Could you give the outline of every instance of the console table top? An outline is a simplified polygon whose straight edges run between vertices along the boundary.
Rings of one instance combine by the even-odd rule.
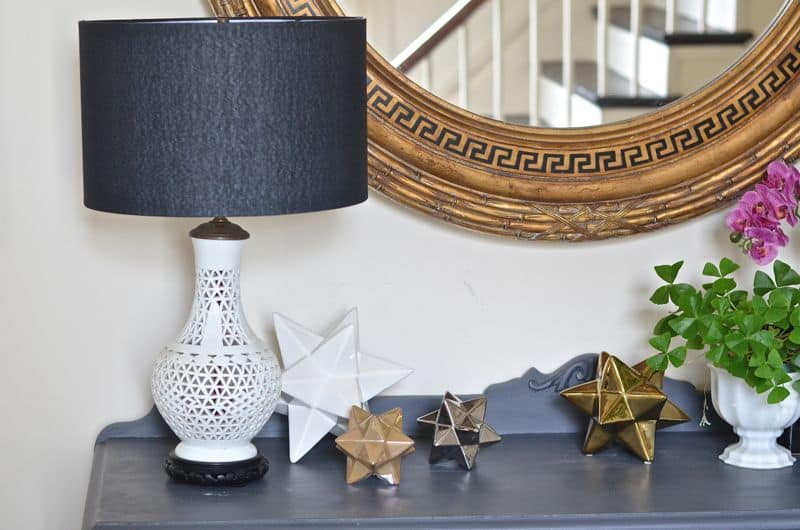
[[[453,464],[429,465],[430,438],[424,438],[412,420],[436,406],[441,396],[413,396],[375,399],[370,406],[378,412],[399,404],[405,408],[409,432],[416,437],[417,450],[403,460],[401,484],[395,488],[372,478],[349,487],[344,480],[345,458],[334,448],[333,437],[329,435],[298,464],[289,464],[284,418],[276,417],[254,442],[271,462],[266,478],[239,488],[200,487],[171,481],[163,471],[164,458],[176,442],[155,412],[139,421],[111,426],[98,437],[84,520],[85,529],[189,528],[193,529],[312,528],[615,528],[674,528],[759,529],[800,528],[800,476],[794,468],[769,471],[744,470],[723,464],[716,456],[736,438],[714,418],[715,429],[700,430],[696,421],[702,409],[702,396],[688,384],[668,381],[665,387],[673,399],[695,419],[690,424],[658,432],[656,462],[647,465],[617,445],[593,456],[583,456],[580,450],[586,421],[558,396],[557,389],[593,377],[592,358],[583,355],[553,374],[541,374],[533,369],[520,378],[486,389],[490,404],[487,419],[503,436],[502,442],[481,449],[475,470],[467,473]],[[530,425],[533,432],[524,432],[523,425]],[[584,370],[572,370],[582,362]]]

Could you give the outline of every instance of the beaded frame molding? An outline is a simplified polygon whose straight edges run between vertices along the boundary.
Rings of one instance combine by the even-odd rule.
[[[604,239],[647,232],[722,208],[761,178],[768,162],[779,157],[791,160],[798,156],[800,93],[800,1],[789,0],[764,34],[734,65],[700,90],[669,105],[635,119],[588,128],[556,129],[528,127],[495,121],[454,106],[418,86],[368,47],[368,107],[370,187],[393,200],[463,228],[520,239],[579,241]],[[209,0],[216,16],[339,16],[345,14],[335,0]]]

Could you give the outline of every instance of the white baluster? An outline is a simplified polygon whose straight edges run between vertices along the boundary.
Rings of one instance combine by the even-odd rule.
[[[631,0],[630,15],[630,30],[632,42],[630,88],[630,96],[639,96],[639,68],[640,46],[641,24],[641,6],[639,0]]]
[[[420,74],[420,78],[419,84],[428,91],[432,90],[431,84],[432,82],[432,77],[431,62],[430,58],[427,57],[419,61]]]
[[[492,0],[491,9],[492,56],[492,116],[496,119],[503,120],[502,111],[502,21],[501,0]]]
[[[697,31],[701,33],[705,32],[707,27],[707,14],[708,4],[707,0],[700,0],[700,4],[699,9],[697,21]]]
[[[608,14],[609,13],[607,0],[598,0],[597,7],[598,11],[597,22],[597,35],[596,52],[597,56],[596,60],[597,68],[597,92],[599,96],[604,96],[607,92],[607,79],[606,75],[607,69],[607,54]]]
[[[676,10],[676,0],[665,0],[665,34],[671,34],[675,32]]]
[[[535,126],[539,124],[539,113],[538,109],[539,97],[540,68],[538,38],[539,38],[539,29],[538,16],[539,4],[538,0],[529,0],[529,124]]]
[[[463,108],[468,108],[469,90],[469,72],[468,68],[469,56],[467,28],[465,24],[462,24],[457,31],[458,59],[458,105]]]
[[[563,126],[570,126],[572,121],[572,115],[571,98],[574,87],[574,79],[573,81],[574,68],[572,52],[572,39],[571,35],[572,25],[572,0],[562,0],[562,81],[565,97],[564,99],[566,122]]]

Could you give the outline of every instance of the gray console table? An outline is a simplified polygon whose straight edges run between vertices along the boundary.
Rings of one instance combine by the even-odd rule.
[[[702,412],[703,398],[690,384],[667,380],[664,387],[674,401],[694,418],[691,422],[658,432],[656,461],[648,466],[621,448],[613,447],[592,457],[581,455],[580,448],[587,420],[557,394],[564,388],[593,378],[597,356],[587,353],[548,375],[532,369],[521,377],[486,389],[489,400],[488,419],[504,440],[481,450],[475,470],[468,473],[452,465],[428,465],[429,442],[414,419],[438,406],[441,396],[380,397],[370,403],[375,412],[399,406],[405,410],[406,432],[417,438],[417,451],[403,460],[401,485],[393,488],[373,478],[349,487],[344,482],[345,458],[335,450],[332,436],[325,439],[298,464],[289,464],[285,417],[274,416],[254,442],[270,460],[270,470],[264,479],[240,488],[205,488],[172,482],[163,471],[163,460],[176,441],[155,410],[139,421],[109,425],[98,437],[84,516],[84,529],[113,529],[170,528],[197,529],[412,528],[439,529],[495,528],[646,529],[800,529],[800,474],[793,468],[774,471],[743,470],[722,464],[716,457],[734,438],[722,421],[712,416],[712,428],[699,428],[697,420]]]

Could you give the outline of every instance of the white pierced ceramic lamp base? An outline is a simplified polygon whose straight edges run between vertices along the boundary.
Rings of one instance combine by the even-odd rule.
[[[171,428],[182,441],[175,449],[176,455],[183,459],[207,462],[237,461],[255,457],[257,452],[250,441],[261,429],[272,413],[280,387],[275,382],[280,372],[276,359],[270,352],[257,352],[227,356],[202,357],[166,348],[158,360],[153,375],[152,390],[160,412]]]
[[[257,449],[249,442],[261,429],[274,411],[280,392],[280,368],[275,356],[251,330],[243,315],[239,290],[239,262],[243,241],[222,241],[193,238],[197,271],[196,288],[191,317],[177,341],[163,350],[155,365],[151,383],[153,396],[159,412],[181,441],[174,454],[181,459],[203,462],[235,462],[256,457]]]
[[[791,466],[795,461],[790,452],[777,444],[776,440],[786,428],[794,423],[800,416],[800,396],[789,384],[790,396],[778,404],[768,404],[766,393],[759,394],[742,380],[721,369],[709,365],[711,372],[711,392],[713,404],[718,414],[733,427],[739,438],[738,442],[727,447],[719,457],[725,464],[752,469],[774,469]]]

